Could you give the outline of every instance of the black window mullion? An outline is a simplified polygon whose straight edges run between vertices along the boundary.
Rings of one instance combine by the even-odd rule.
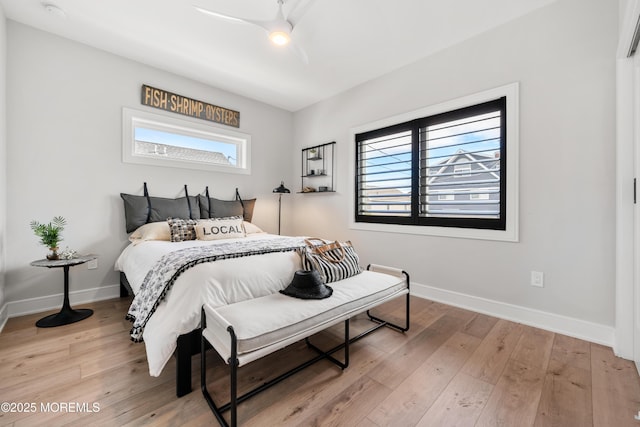
[[[412,126],[412,187],[411,210],[412,214],[411,217],[412,223],[417,225],[419,221],[420,211],[420,168],[422,159],[420,157],[420,131],[419,120],[414,120]]]

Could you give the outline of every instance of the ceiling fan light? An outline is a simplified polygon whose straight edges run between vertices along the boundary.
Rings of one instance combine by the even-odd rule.
[[[290,41],[290,36],[287,32],[283,31],[275,30],[277,31],[272,31],[269,35],[269,39],[275,44],[281,46],[287,45]]]

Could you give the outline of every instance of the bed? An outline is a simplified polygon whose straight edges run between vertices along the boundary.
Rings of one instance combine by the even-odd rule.
[[[206,302],[214,306],[226,305],[271,294],[285,288],[290,282],[296,271],[301,269],[301,257],[297,249],[305,244],[303,239],[267,234],[251,223],[254,200],[242,200],[236,188],[236,200],[222,200],[211,198],[207,187],[205,195],[189,196],[185,185],[185,196],[174,199],[150,197],[145,183],[143,196],[121,194],[125,210],[126,227],[131,243],[125,247],[116,262],[115,269],[120,272],[122,297],[133,292],[135,305],[146,277],[178,253],[189,251],[212,250],[233,252],[236,244],[245,247],[238,257],[221,257],[212,262],[199,263],[181,272],[162,295],[150,314],[146,312],[144,326],[131,336],[133,341],[144,341],[150,376],[159,376],[172,356],[176,355],[176,392],[179,397],[191,392],[191,356],[199,352],[201,307]],[[241,221],[242,229],[238,234],[231,233],[222,239],[208,240],[192,239],[197,236],[185,235],[181,241],[170,241],[184,232],[180,228],[174,234],[176,222],[185,227],[196,222],[209,220]],[[280,249],[252,252],[247,247],[265,248],[273,246]],[[140,320],[139,312],[129,319]],[[198,236],[205,239],[212,236]]]
[[[271,294],[285,288],[289,283],[297,270],[301,270],[301,261],[299,253],[295,251],[286,251],[218,260],[214,262],[201,263],[185,271],[179,276],[146,324],[142,333],[148,361],[150,375],[159,376],[168,361],[176,350],[178,337],[199,328],[201,308],[205,301],[217,307]],[[123,273],[133,293],[137,294],[146,275],[163,256],[188,248],[232,244],[241,240],[255,242],[290,238],[262,233],[254,233],[241,238],[211,241],[192,240],[183,242],[147,241],[127,246],[116,262],[116,269]]]

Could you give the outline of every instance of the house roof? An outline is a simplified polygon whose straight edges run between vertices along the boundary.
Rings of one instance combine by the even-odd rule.
[[[209,163],[220,165],[231,165],[229,159],[222,153],[196,149],[186,148],[170,145],[141,141],[136,141],[136,151],[142,154],[156,156],[167,156],[174,160],[194,161],[198,162]]]
[[[472,170],[479,169],[485,172],[495,179],[500,179],[499,171],[496,169],[500,166],[499,152],[495,152],[493,156],[490,156],[478,153],[472,153],[459,149],[455,154],[443,160],[435,166],[429,167],[432,169],[439,166],[437,172],[431,174],[428,183],[431,184],[437,180],[442,181],[452,179],[458,179],[451,175],[447,174],[451,173],[451,168],[457,165],[470,165]],[[477,175],[480,177],[483,175]]]

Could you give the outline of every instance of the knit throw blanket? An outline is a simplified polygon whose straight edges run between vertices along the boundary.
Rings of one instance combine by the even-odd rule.
[[[129,309],[126,319],[133,322],[133,326],[130,332],[132,341],[137,342],[142,342],[144,329],[148,321],[173,285],[177,278],[186,270],[196,265],[207,262],[276,252],[299,251],[305,246],[304,239],[295,237],[286,237],[277,239],[251,239],[234,242],[229,242],[208,246],[191,247],[169,253],[163,256],[147,274]]]

